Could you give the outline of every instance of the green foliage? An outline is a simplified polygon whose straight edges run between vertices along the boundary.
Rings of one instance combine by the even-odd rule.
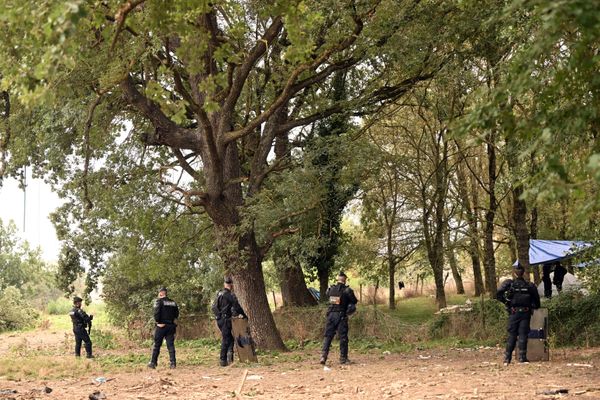
[[[549,310],[549,316],[550,334],[557,346],[596,346],[600,345],[600,293],[585,295],[575,292],[564,292],[544,304]]]
[[[23,329],[34,326],[39,315],[38,312],[29,306],[27,301],[21,293],[16,287],[9,286],[0,292],[0,331]]]
[[[84,273],[84,267],[81,265],[79,253],[73,248],[67,245],[62,247],[58,262],[58,270],[56,276],[57,286],[69,297],[75,290],[74,284],[80,275]]]
[[[459,312],[457,313],[439,314],[433,319],[429,325],[429,333],[433,339],[441,339],[450,337],[468,340],[483,341],[490,344],[502,343],[505,339],[506,335],[506,325],[508,316],[505,306],[501,303],[495,300],[487,299],[482,305],[480,301],[476,300],[472,307],[472,311]]]
[[[72,302],[66,299],[61,297],[48,302],[45,310],[48,314],[53,315],[59,315],[66,316],[73,307]]]

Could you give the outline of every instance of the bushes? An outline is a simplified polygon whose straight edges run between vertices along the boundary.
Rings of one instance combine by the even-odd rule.
[[[569,345],[590,346],[596,346],[600,345],[600,294],[596,293],[585,296],[577,292],[564,292],[544,304],[549,310],[549,315],[550,335],[554,338],[556,345],[561,346]]]
[[[16,287],[8,286],[0,295],[0,331],[22,329],[34,326],[39,316],[38,312],[34,309],[28,306],[20,291]]]
[[[48,302],[46,308],[46,312],[51,315],[67,315],[73,306],[71,302],[67,299],[62,297]]]
[[[503,304],[495,300],[487,300],[483,301],[483,307],[480,302],[474,303],[472,311],[468,312],[462,312],[451,314],[439,314],[429,325],[429,333],[432,339],[438,339],[452,337],[474,340],[481,340],[493,344],[503,341],[506,335],[507,314]]]

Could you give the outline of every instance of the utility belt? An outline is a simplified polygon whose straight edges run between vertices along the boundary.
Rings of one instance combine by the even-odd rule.
[[[231,319],[232,317],[232,315],[223,314],[219,314],[216,318],[217,320],[226,319]]]
[[[77,329],[81,329],[79,328],[85,329],[87,325],[85,324],[76,324],[72,326],[74,327],[72,328]]]
[[[531,308],[529,307],[511,307],[510,310],[511,313],[514,314],[518,312],[530,312],[531,310]]]

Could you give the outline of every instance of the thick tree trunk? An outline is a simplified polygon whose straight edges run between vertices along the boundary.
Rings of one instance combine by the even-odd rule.
[[[326,293],[329,286],[329,280],[330,270],[332,266],[332,260],[331,260],[324,256],[316,258],[316,262],[318,279],[319,279],[320,302],[327,302]]]
[[[278,270],[282,297],[284,307],[292,306],[297,307],[312,306],[318,304],[308,290],[304,277],[301,265],[292,257],[289,253],[287,257],[278,257],[274,259]]]
[[[253,234],[247,234],[239,239],[239,260],[232,260],[230,254],[228,262],[234,261],[230,265],[230,272],[234,280],[234,291],[249,318],[250,329],[254,340],[259,348],[284,350],[285,346],[277,330],[268,302],[261,263],[260,252]],[[231,268],[231,265],[242,265],[242,268]]]

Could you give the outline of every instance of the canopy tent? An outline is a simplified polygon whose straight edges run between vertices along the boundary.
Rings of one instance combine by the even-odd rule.
[[[536,265],[560,261],[574,256],[591,247],[591,243],[580,241],[552,240],[547,240],[531,239],[529,251],[530,265]],[[513,264],[516,265],[518,261]]]

